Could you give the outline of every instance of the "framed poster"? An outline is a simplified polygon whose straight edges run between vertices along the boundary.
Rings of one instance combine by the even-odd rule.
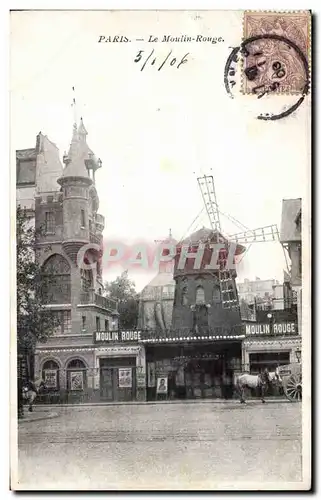
[[[156,385],[155,366],[155,362],[149,362],[148,365],[147,370],[148,368],[148,387],[155,387]]]
[[[167,394],[168,386],[168,378],[166,377],[161,377],[157,379],[157,394]]]
[[[119,379],[119,388],[131,388],[132,386],[132,368],[120,368],[118,369]]]
[[[73,390],[83,390],[84,384],[84,375],[82,371],[74,371],[70,372],[70,389]]]
[[[58,388],[57,387],[57,370],[49,369],[45,369],[44,372],[44,379],[46,387],[54,389]]]

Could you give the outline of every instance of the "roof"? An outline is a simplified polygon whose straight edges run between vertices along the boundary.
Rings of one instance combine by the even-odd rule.
[[[68,155],[64,160],[67,166],[64,168],[62,177],[77,177],[88,178],[90,181],[88,170],[85,162],[93,157],[93,153],[87,144],[86,139],[86,135],[87,133],[83,124],[81,119],[81,123],[78,129],[75,123],[73,127],[73,132],[72,139],[69,150]]]
[[[31,160],[36,158],[37,152],[36,148],[30,148],[26,149],[16,150],[16,159],[22,161]]]
[[[293,241],[301,241],[301,229],[299,224],[297,224],[298,220],[298,216],[300,215],[302,202],[301,197],[296,199],[284,199],[282,202],[282,211],[281,222],[280,239],[281,243],[285,243]]]
[[[81,135],[88,135],[88,133],[84,125],[82,117],[80,120],[80,124],[78,128],[78,134]]]
[[[230,241],[222,235],[223,234],[218,231],[203,227],[190,235],[187,238],[180,242],[180,244],[190,244],[188,245],[199,243],[205,243],[209,241],[216,243],[218,239],[218,243],[227,243]],[[239,254],[243,253],[245,251],[245,247],[241,244],[237,244],[237,248],[236,253]]]

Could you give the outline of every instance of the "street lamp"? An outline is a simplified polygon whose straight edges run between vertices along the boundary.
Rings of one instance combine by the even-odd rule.
[[[299,347],[297,347],[295,353],[298,364],[299,363],[301,362],[301,351]]]

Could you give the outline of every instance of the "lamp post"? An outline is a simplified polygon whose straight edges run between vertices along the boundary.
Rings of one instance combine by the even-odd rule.
[[[301,362],[302,352],[301,354],[301,349],[298,347],[297,346],[295,353],[298,364],[299,363]]]

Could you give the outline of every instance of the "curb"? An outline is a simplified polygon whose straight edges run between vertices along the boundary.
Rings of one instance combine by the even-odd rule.
[[[46,415],[44,415],[37,417],[38,416],[32,417],[23,417],[22,419],[18,419],[18,424],[29,423],[44,420],[55,418],[60,416],[56,413],[51,412]]]
[[[231,406],[235,407],[235,404],[240,404],[239,400],[228,400],[230,401],[222,400],[189,400],[185,401],[173,400],[167,400],[161,401],[142,401],[108,402],[86,403],[64,404],[37,404],[36,407],[39,408],[46,408],[50,407],[55,408],[66,408],[89,407],[97,407],[120,406],[137,406],[146,405],[144,406],[153,405],[169,404],[174,405],[203,405],[201,404],[214,405],[218,404],[221,405]],[[284,398],[280,399],[266,399],[266,403],[286,403],[293,404],[288,400]],[[261,400],[253,399],[248,399],[247,403],[261,404]]]

